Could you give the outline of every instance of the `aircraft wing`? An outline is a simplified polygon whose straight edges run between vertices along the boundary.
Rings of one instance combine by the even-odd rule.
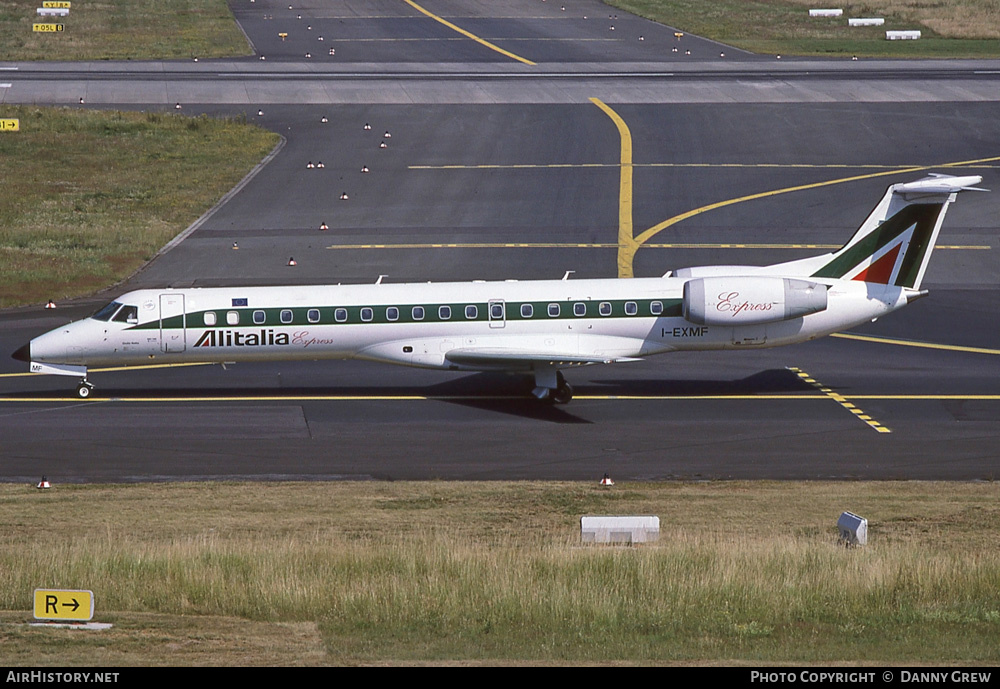
[[[591,355],[565,354],[549,351],[535,351],[524,349],[516,349],[492,347],[471,348],[467,347],[449,350],[444,356],[451,362],[462,365],[494,367],[502,368],[523,365],[527,367],[536,364],[566,365],[564,366],[595,364],[605,364],[622,362],[639,361],[640,358]]]

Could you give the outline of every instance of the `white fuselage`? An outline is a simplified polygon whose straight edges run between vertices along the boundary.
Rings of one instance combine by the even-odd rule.
[[[759,323],[740,294],[741,276],[733,276],[726,309],[733,313],[731,326],[723,310],[711,324],[696,324],[684,318],[684,278],[658,278],[256,287],[138,290],[123,295],[115,302],[132,309],[74,322],[33,339],[30,345],[31,362],[68,365],[67,375],[80,375],[76,367],[162,363],[340,359],[357,358],[423,367],[462,370],[530,370],[546,362],[557,367],[621,360],[672,351],[778,346],[812,339],[877,318],[906,304],[907,296],[901,288],[854,281],[816,280],[827,293],[826,309],[804,316]]]

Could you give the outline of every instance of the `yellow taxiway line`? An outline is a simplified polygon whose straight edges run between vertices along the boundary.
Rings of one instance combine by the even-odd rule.
[[[836,402],[845,409],[879,433],[891,433],[891,430],[877,421],[860,409],[850,401],[848,397],[835,392],[830,388],[825,386],[817,381],[804,371],[794,367],[789,367],[788,370],[799,377],[804,382],[815,388],[828,398]]]
[[[632,258],[638,247],[634,241],[633,220],[633,185],[632,140],[630,130],[622,118],[612,109],[596,97],[590,101],[600,108],[614,123],[619,132],[620,150],[619,219],[617,269],[619,278],[633,278]]]
[[[475,41],[499,53],[528,65],[535,65],[536,63],[505,50],[493,44],[430,12],[412,0],[403,0],[409,5],[430,18]]]
[[[903,346],[970,353],[996,355],[1000,355],[1000,350],[995,349],[933,343],[917,341],[905,340],[883,337],[865,336],[846,333],[833,333],[830,337],[860,341]]]

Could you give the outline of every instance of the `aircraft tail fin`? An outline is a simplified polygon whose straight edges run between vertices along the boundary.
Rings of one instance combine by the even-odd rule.
[[[948,207],[960,191],[970,190],[985,191],[974,186],[983,180],[980,176],[954,176],[933,174],[918,181],[891,185],[880,202],[848,242],[840,249],[830,254],[768,267],[767,272],[794,267],[796,273],[810,276],[851,280],[919,289]]]

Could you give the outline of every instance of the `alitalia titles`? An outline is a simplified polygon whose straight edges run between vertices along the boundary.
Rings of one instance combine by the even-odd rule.
[[[248,332],[236,330],[206,330],[198,339],[194,345],[195,348],[202,347],[241,347],[290,345],[290,339],[287,333],[277,332],[272,329],[262,329],[254,332]]]

